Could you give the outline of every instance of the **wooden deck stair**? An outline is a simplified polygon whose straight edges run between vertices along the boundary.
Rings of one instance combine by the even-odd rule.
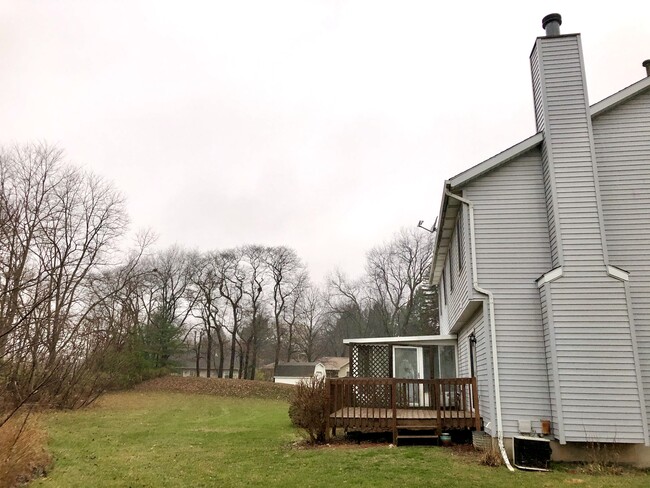
[[[400,439],[421,440],[438,440],[440,436],[436,433],[432,434],[433,430],[429,427],[415,426],[404,425],[398,427],[393,433],[393,443],[398,447]]]

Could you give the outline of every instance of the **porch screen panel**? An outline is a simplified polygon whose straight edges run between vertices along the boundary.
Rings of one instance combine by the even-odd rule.
[[[390,377],[390,347],[387,345],[368,345],[354,344],[352,350],[351,377],[387,378]]]
[[[387,345],[368,345],[354,344],[352,348],[352,356],[351,373],[352,377],[363,378],[387,378],[391,377],[390,370],[391,348]],[[390,385],[384,385],[373,383],[369,383],[366,385],[356,385],[354,394],[356,407],[371,407],[386,408],[390,406],[390,401],[391,389]]]

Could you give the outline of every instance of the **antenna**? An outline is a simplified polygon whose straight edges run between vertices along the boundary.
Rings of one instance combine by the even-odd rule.
[[[417,227],[425,230],[430,233],[434,233],[437,229],[437,225],[438,219],[437,217],[431,229],[428,228],[423,226],[424,220],[420,220],[418,223]]]

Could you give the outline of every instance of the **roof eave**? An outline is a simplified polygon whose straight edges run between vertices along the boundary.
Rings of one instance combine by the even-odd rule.
[[[464,185],[490,171],[514,159],[540,144],[544,140],[543,132],[539,132],[530,137],[494,156],[453,177],[449,180],[450,190]]]
[[[354,344],[390,344],[413,343],[443,343],[447,341],[455,341],[458,337],[454,334],[450,335],[440,335],[418,336],[407,336],[385,337],[358,338],[344,339],[343,343],[347,345]]]
[[[593,118],[607,111],[612,109],[622,103],[635,96],[646,89],[650,88],[650,76],[649,76],[631,85],[608,97],[596,103],[590,107],[591,117]]]

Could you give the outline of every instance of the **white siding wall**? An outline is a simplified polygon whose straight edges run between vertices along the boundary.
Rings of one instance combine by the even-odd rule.
[[[635,98],[624,103],[594,119],[593,126],[598,165],[598,172],[610,263],[630,272],[630,291],[643,387],[645,395],[646,419],[650,416],[650,339],[650,89]],[[607,338],[612,347],[629,349],[626,344],[609,333]]]
[[[592,154],[590,119],[580,48],[579,36],[564,36],[560,38],[541,38],[537,40],[537,50],[540,56],[543,100],[545,108],[545,154],[556,193],[555,211],[560,220],[554,224],[559,227],[561,251],[560,264],[571,266],[591,267],[591,271],[601,275],[604,259]]]
[[[499,358],[502,406],[505,435],[518,434],[518,419],[536,420],[550,417],[550,406],[546,360],[539,293],[535,281],[541,275],[550,269],[551,263],[541,156],[538,149],[534,149],[468,185],[464,193],[475,205],[476,247],[479,285],[494,292],[496,328]]]
[[[446,310],[440,310],[440,334],[448,334],[456,326],[458,321],[469,304],[470,299],[474,296],[471,280],[471,263],[469,254],[469,228],[466,207],[462,205],[457,217],[462,225],[460,244],[460,253],[459,255],[457,226],[455,226],[451,239],[450,249],[445,262],[445,276],[448,302]],[[459,258],[462,254],[462,266],[460,266]],[[453,278],[453,292],[451,288],[451,282]]]
[[[544,108],[544,140],[543,159],[547,198],[551,198],[549,216],[555,226],[554,263],[562,266],[565,276],[546,286],[543,296],[547,303],[547,351],[551,356],[550,380],[554,398],[555,423],[562,419],[557,433],[562,441],[599,441],[642,442],[644,438],[640,399],[637,385],[633,352],[633,340],[624,283],[606,275],[607,256],[592,131],[579,35],[539,38],[536,42],[541,91],[534,95],[543,97],[535,102]]]
[[[483,309],[481,308],[467,323],[458,334],[458,365],[460,377],[470,377],[471,373],[469,347],[469,335],[473,332],[477,340],[476,349],[476,356],[477,370],[476,372],[479,396],[479,409],[484,425],[490,425],[485,429],[490,435],[495,434],[493,417],[494,405],[491,369],[491,357],[489,354],[489,339],[486,333],[483,318]]]

